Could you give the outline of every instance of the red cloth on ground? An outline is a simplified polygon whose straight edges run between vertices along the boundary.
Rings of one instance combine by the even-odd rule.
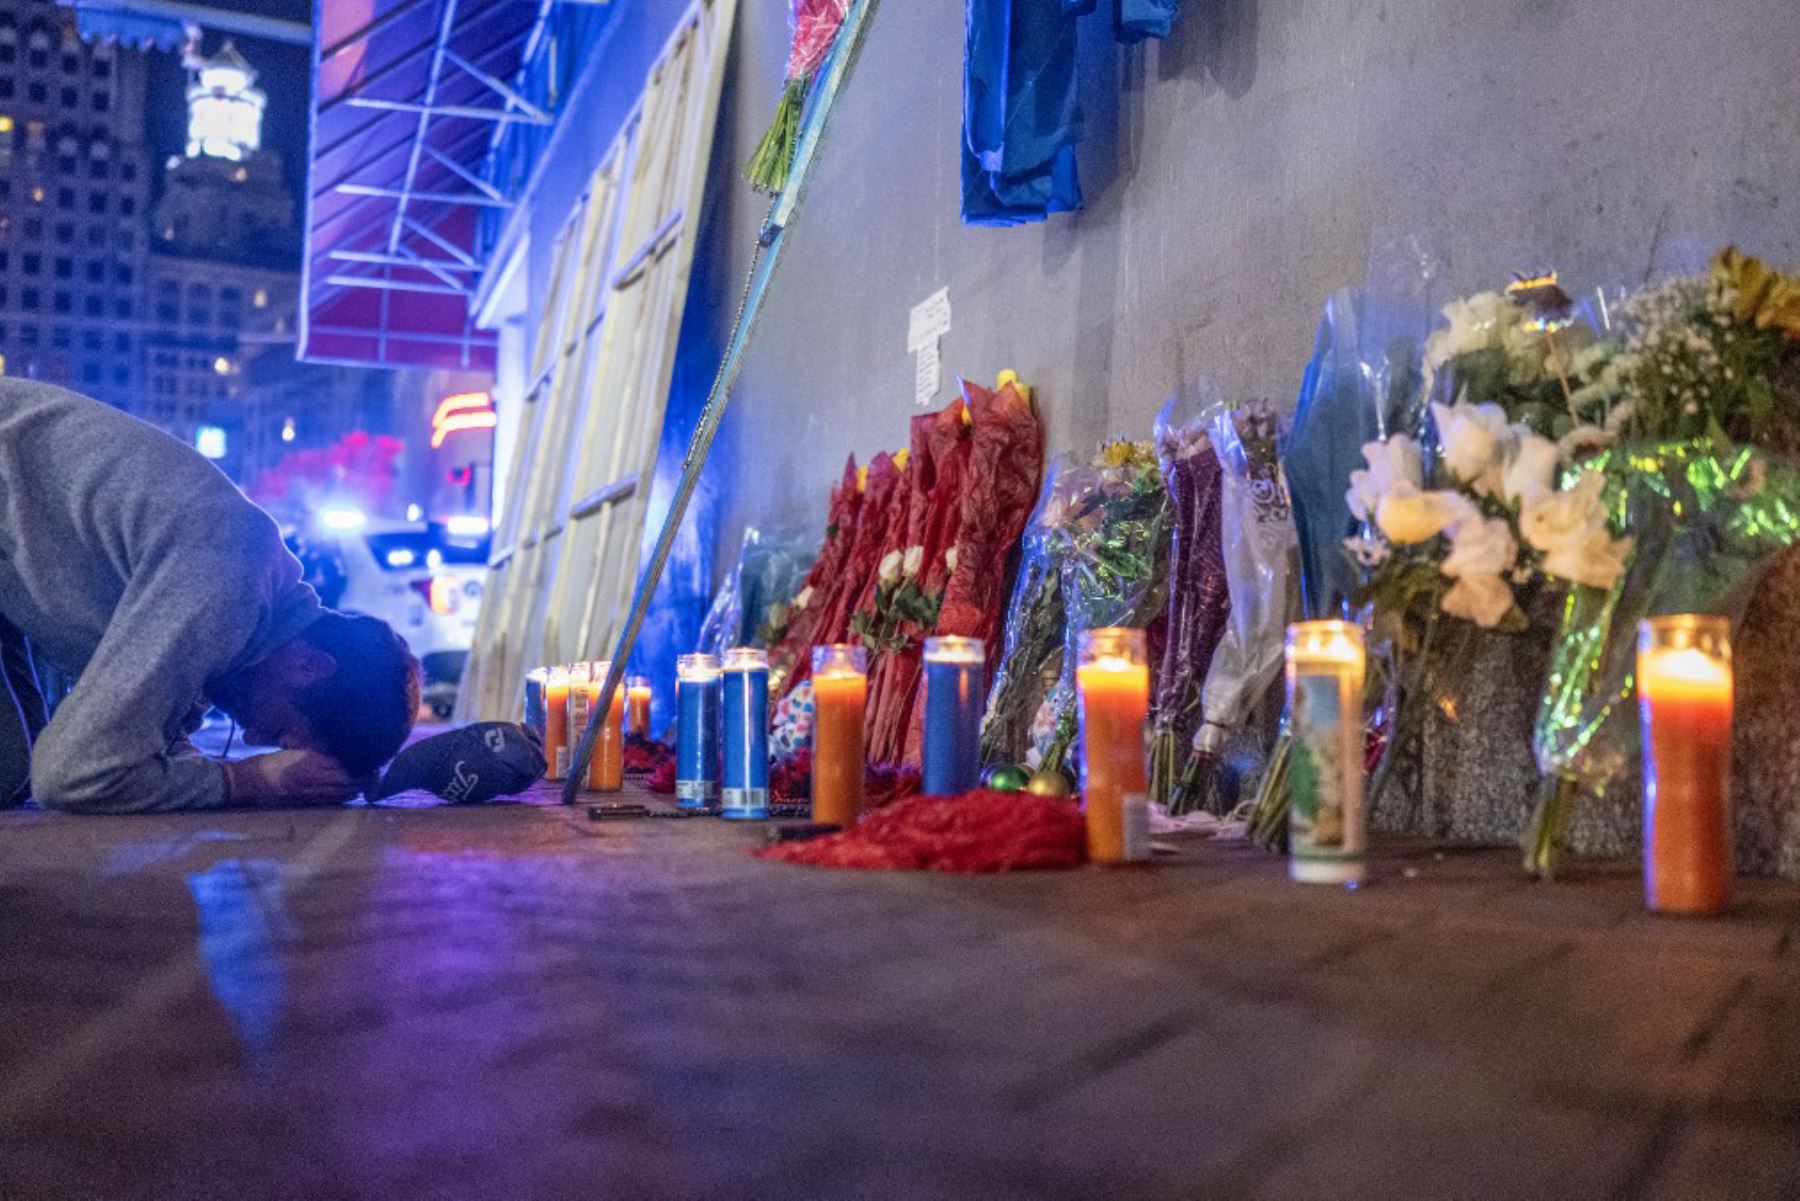
[[[916,797],[871,813],[847,831],[804,841],[775,844],[754,852],[762,858],[815,866],[872,870],[927,870],[962,873],[1073,868],[1086,861],[1085,822],[1074,800],[978,790],[957,798]]]

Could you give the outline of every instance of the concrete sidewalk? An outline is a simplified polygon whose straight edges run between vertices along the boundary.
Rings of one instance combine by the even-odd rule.
[[[536,804],[470,809],[373,809],[108,819],[0,814],[0,1197],[581,1197],[1776,1196],[1800,1192],[1800,889],[1750,882],[1734,919],[1704,924],[1647,918],[1629,868],[1591,870],[1553,887],[1523,881],[1512,853],[1387,849],[1376,882],[1354,893],[1288,885],[1281,862],[1240,847],[1200,845],[1153,868],[988,878],[828,872],[768,864],[746,855],[763,831],[705,819],[592,823],[581,809]]]

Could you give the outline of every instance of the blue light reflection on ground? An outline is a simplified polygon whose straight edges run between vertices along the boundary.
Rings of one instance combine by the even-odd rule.
[[[280,865],[270,860],[223,860],[207,870],[189,875],[187,881],[195,902],[200,928],[199,951],[206,977],[216,997],[232,1018],[251,1066],[266,1068],[272,1056],[286,990],[285,973],[278,944],[296,932],[285,905],[285,886]]]

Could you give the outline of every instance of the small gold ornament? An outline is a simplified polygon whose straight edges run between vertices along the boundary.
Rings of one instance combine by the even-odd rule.
[[[1032,774],[1026,784],[1026,791],[1033,795],[1044,797],[1067,797],[1072,795],[1073,787],[1067,775],[1059,771],[1040,770]]]

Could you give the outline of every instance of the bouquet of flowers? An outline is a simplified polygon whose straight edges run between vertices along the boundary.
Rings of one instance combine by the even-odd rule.
[[[1226,626],[1205,677],[1202,693],[1203,725],[1196,731],[1180,779],[1167,808],[1174,815],[1214,805],[1217,761],[1231,732],[1240,726],[1279,676],[1283,665],[1285,631],[1297,604],[1294,570],[1296,555],[1294,528],[1277,452],[1278,419],[1263,404],[1218,414],[1213,419],[1212,440],[1222,471],[1221,508],[1223,557],[1229,595]]]
[[[1574,307],[1549,274],[1516,280],[1505,295],[1488,291],[1444,306],[1444,324],[1423,343],[1421,385],[1425,395],[1456,398],[1429,402],[1418,437],[1402,431],[1362,444],[1363,467],[1351,472],[1344,498],[1346,524],[1356,532],[1342,543],[1363,577],[1350,602],[1369,609],[1374,627],[1364,709],[1375,717],[1368,737],[1376,770],[1368,803],[1377,804],[1398,762],[1417,751],[1428,702],[1449,692],[1477,628],[1521,633],[1529,624],[1520,600],[1540,592],[1547,580],[1609,587],[1623,569],[1630,542],[1613,538],[1599,474],[1565,470],[1583,453],[1610,440],[1608,405],[1588,387],[1609,360],[1596,335],[1576,322]],[[1264,844],[1278,842],[1285,820],[1285,736],[1264,777],[1249,832]],[[1391,422],[1408,411],[1390,399],[1382,405]]]
[[[1225,415],[1225,405],[1213,389],[1213,400],[1186,417],[1179,410],[1180,397],[1172,397],[1157,420],[1156,450],[1171,503],[1172,529],[1166,617],[1166,639],[1153,693],[1150,756],[1150,799],[1167,806],[1175,793],[1190,742],[1201,721],[1201,690],[1224,629],[1231,600],[1224,561],[1222,522],[1223,472],[1210,435],[1215,418]]]
[[[1114,626],[1151,627],[1153,635],[1164,605],[1172,515],[1172,508],[1153,446],[1147,442],[1114,441],[1103,445],[1086,470],[1064,473],[1060,492],[1044,518],[1049,531],[1049,551],[1057,561],[1065,616],[1061,677],[1044,704],[1049,711],[1050,736],[1027,757],[1044,770],[1062,770],[1077,733],[1075,670],[1078,661],[1077,642],[1082,630]],[[1154,662],[1161,640],[1151,637],[1151,654]]]
[[[989,766],[1022,762],[1031,739],[1031,726],[1046,693],[1044,676],[1059,672],[1065,618],[1058,561],[1053,551],[1048,515],[1061,506],[1062,475],[1069,467],[1066,460],[1053,464],[1022,536],[1020,561],[1003,625],[1004,639],[984,709],[981,733],[982,758]]]
[[[848,0],[792,0],[790,8],[792,39],[785,83],[772,123],[758,145],[747,170],[747,179],[756,190],[774,194],[785,186],[798,141],[800,123],[813,77],[829,52],[848,11]]]
[[[1785,456],[1800,451],[1800,276],[1773,271],[1760,261],[1728,247],[1715,256],[1707,275],[1674,278],[1647,288],[1618,305],[1618,341],[1584,391],[1613,413],[1608,431],[1633,443],[1595,456],[1586,465],[1607,478],[1606,496],[1616,525],[1632,529],[1638,540],[1627,571],[1609,587],[1577,588],[1564,608],[1534,740],[1544,779],[1537,808],[1523,839],[1527,871],[1554,874],[1579,796],[1602,796],[1635,768],[1639,753],[1637,724],[1631,712],[1636,622],[1650,613],[1702,611],[1738,616],[1758,575],[1771,559],[1800,540],[1800,470]]]

